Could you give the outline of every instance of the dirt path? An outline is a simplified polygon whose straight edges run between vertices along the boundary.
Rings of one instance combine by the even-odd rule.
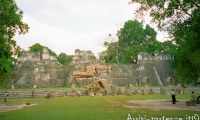
[[[127,104],[123,106],[125,107],[133,109],[138,108],[145,108],[157,111],[162,110],[187,110],[196,111],[200,111],[200,104],[197,104],[197,106],[186,106],[186,101],[188,100],[179,100],[179,101],[175,103],[177,104],[171,104],[173,103],[169,100],[164,100],[162,99],[158,100],[154,100],[149,99],[145,100],[131,100],[126,102]]]
[[[0,112],[4,112],[13,110],[17,110],[21,109],[25,107],[37,105],[38,104],[32,104],[28,105],[24,104],[18,105],[9,106],[4,104],[0,104]]]

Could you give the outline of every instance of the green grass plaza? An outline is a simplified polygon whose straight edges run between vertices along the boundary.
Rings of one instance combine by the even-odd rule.
[[[190,94],[176,94],[177,104],[171,104],[171,95],[151,94],[143,94],[145,95],[138,94],[133,95],[118,95],[114,96],[110,95],[104,96],[92,96],[94,97],[83,95],[85,96],[79,96],[74,97],[70,96],[59,97],[46,99],[47,98],[9,98],[9,102],[4,103],[2,98],[0,104],[0,120],[61,120],[199,120],[200,112],[200,107],[198,103],[197,106],[186,106],[185,101],[190,99]],[[139,103],[130,102],[135,100]],[[200,95],[198,92],[196,96]],[[159,101],[162,104],[158,104]],[[159,107],[161,109],[155,109]],[[29,103],[29,105],[25,104]]]

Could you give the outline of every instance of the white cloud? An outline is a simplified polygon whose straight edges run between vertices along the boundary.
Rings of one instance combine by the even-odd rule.
[[[116,29],[122,27],[124,23],[128,20],[133,19],[134,15],[134,11],[137,7],[137,5],[128,5],[129,0],[67,0],[15,0],[19,8],[24,11],[23,21],[29,25],[30,29],[28,33],[24,35],[16,35],[14,38],[20,46],[24,49],[26,49],[36,43],[46,46],[57,53],[63,52],[67,54],[74,54],[74,49],[86,50],[90,50],[97,55],[97,53],[106,49],[102,46],[104,39],[109,33],[116,34]]]
[[[25,14],[24,17],[24,22],[28,23],[30,29],[28,33],[24,35],[17,35],[13,38],[17,40],[18,45],[27,50],[30,46],[36,43],[40,43],[40,44],[48,47],[54,51],[58,54],[61,52],[63,52],[69,54],[73,54],[75,49],[88,50],[94,50],[95,54],[96,54],[102,50],[102,46],[99,44],[98,43],[100,39],[101,41],[101,36],[105,35],[104,34],[103,31],[96,32],[86,33],[79,34],[71,33],[65,29],[61,28],[63,27],[48,25],[50,24],[42,23]]]

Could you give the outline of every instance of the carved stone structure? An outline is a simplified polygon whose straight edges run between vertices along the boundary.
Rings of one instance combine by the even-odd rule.
[[[40,52],[34,52],[26,51],[22,51],[22,55],[16,59],[18,60],[16,61],[21,61],[22,62],[30,60],[30,61],[34,61],[49,60],[53,60],[57,61],[57,58],[51,55],[50,54],[47,47],[43,47],[43,51],[41,56]]]
[[[150,78],[146,77],[143,77],[142,81],[142,85],[147,86],[151,86],[151,82]]]
[[[161,53],[154,56],[151,55],[146,52],[142,52],[138,53],[138,61],[142,61],[145,60],[143,61],[148,60],[174,60],[174,56],[170,54]]]
[[[57,58],[54,56],[50,55],[50,54],[47,47],[45,47],[43,48],[42,59],[45,60],[56,60],[57,62]]]
[[[35,61],[40,61],[41,60],[40,53],[41,52],[32,52],[26,51],[22,51],[22,56],[17,58],[17,61],[28,61],[26,60]]]
[[[172,86],[174,86],[174,79],[172,77],[168,77],[166,80],[167,85]]]
[[[94,55],[95,54],[91,52],[93,51],[87,50],[89,51],[82,50],[82,51],[78,49],[76,49],[74,55],[73,59],[73,63],[80,63],[95,62],[96,60],[96,59]],[[90,58],[94,58],[95,59],[90,59]]]
[[[64,69],[63,68],[59,62],[58,63],[57,58],[51,55],[50,54],[47,47],[45,47],[44,46],[43,51],[41,55],[40,52],[32,52],[24,51],[22,52],[22,56],[17,58],[17,64],[16,64],[13,72],[12,73],[13,83],[11,84],[15,86],[15,88],[35,88],[35,86],[39,87],[52,86],[64,86],[66,82],[66,79],[68,75],[68,71]]]
[[[173,70],[170,65],[171,65],[172,62],[174,62],[174,56],[170,54],[163,53],[157,54],[154,56],[145,52],[142,52],[138,53],[138,59],[137,64],[133,66],[133,71],[134,71],[132,75],[134,80],[134,83],[133,82],[130,84],[134,84],[135,83],[135,80],[139,82],[137,83],[140,85],[142,85],[142,79],[145,77],[147,77],[151,79],[151,85],[156,86],[162,86],[171,84],[173,85],[177,84],[177,79],[175,74]],[[166,81],[166,80],[168,77],[173,78],[173,83],[170,81]]]
[[[38,53],[26,52],[24,51],[21,57],[18,58],[18,62],[15,73],[15,83],[13,83],[17,88],[25,84],[29,87],[32,86],[37,85],[37,87],[46,86],[62,86],[66,85],[71,86],[77,86],[77,85],[81,87],[87,85],[92,82],[96,80],[101,79],[105,84],[108,88],[113,85],[118,86],[126,86],[128,85],[133,86],[147,85],[158,86],[170,85],[166,82],[166,78],[171,77],[174,79],[174,85],[177,84],[177,79],[170,65],[174,60],[174,56],[169,54],[164,54],[164,53],[153,56],[145,52],[138,53],[138,60],[137,64],[128,65],[114,64],[106,64],[101,60],[97,61],[95,56],[90,50],[88,51],[76,49],[74,55],[72,62],[73,67],[69,73],[69,71],[65,71],[57,61],[56,58],[50,55],[47,48],[44,47],[42,54]],[[143,80],[144,76],[145,77],[149,78],[149,82]]]

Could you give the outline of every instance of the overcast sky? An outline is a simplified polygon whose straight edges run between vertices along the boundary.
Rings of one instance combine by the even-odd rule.
[[[24,12],[23,17],[23,21],[29,25],[30,29],[28,33],[24,35],[17,35],[13,38],[17,41],[17,43],[20,47],[26,50],[31,46],[36,43],[49,47],[52,50],[57,53],[57,55],[63,52],[69,55],[74,54],[75,49],[86,50],[91,50],[95,55],[105,49],[102,45],[104,40],[109,33],[116,34],[116,30],[123,26],[124,23],[128,20],[134,20],[134,12],[137,6],[128,4],[129,0],[15,0],[19,8]],[[157,36],[159,40],[162,39],[161,36]]]

